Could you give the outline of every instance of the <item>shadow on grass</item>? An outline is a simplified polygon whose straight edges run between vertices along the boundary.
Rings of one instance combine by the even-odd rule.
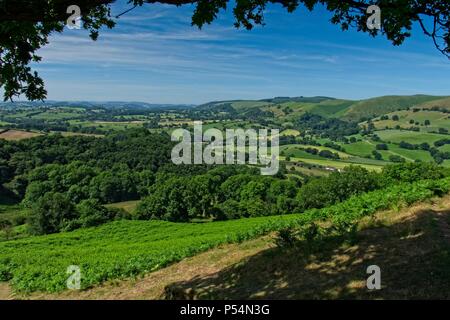
[[[450,299],[450,252],[448,242],[442,235],[442,221],[448,221],[450,210],[439,211],[424,210],[402,218],[391,225],[379,226],[361,231],[356,245],[347,245],[333,240],[329,240],[313,251],[307,251],[301,248],[271,248],[217,273],[171,284],[165,288],[165,298],[170,299],[388,299]],[[378,265],[381,269],[381,279],[382,289],[370,291],[366,287],[366,270],[369,265]]]

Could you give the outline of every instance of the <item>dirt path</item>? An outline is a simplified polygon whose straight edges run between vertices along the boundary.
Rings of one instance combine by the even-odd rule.
[[[8,283],[0,282],[0,300],[7,300],[12,299],[10,287],[9,287]]]

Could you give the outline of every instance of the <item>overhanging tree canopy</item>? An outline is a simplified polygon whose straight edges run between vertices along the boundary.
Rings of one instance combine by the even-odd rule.
[[[410,36],[413,23],[418,23],[424,33],[432,39],[434,45],[441,53],[450,58],[450,0],[427,1],[421,0],[260,0],[129,0],[130,6],[160,3],[178,6],[190,4],[196,5],[192,18],[192,25],[201,27],[214,21],[221,10],[232,4],[235,21],[235,26],[250,29],[255,25],[264,24],[264,11],[268,4],[280,4],[290,13],[302,5],[312,11],[317,4],[323,4],[333,15],[331,22],[340,25],[343,30],[354,28],[359,31],[366,32],[373,36],[382,34],[395,45],[400,45]],[[110,7],[116,0],[0,0],[0,85],[4,90],[4,100],[11,100],[14,96],[24,95],[29,100],[42,100],[46,98],[46,92],[43,80],[28,65],[33,61],[41,61],[40,57],[36,55],[36,50],[47,44],[49,35],[53,32],[62,32],[69,15],[66,8],[75,3],[81,8],[83,27],[90,31],[91,39],[96,40],[102,25],[112,29],[116,23],[111,15]],[[369,16],[366,11],[370,4],[377,4],[382,10],[382,21],[380,30],[368,28],[366,23]]]

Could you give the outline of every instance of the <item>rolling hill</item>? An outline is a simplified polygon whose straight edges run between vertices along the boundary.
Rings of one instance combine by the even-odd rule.
[[[215,101],[200,105],[195,108],[202,110],[233,111],[239,114],[258,109],[262,111],[268,111],[273,113],[274,117],[282,120],[289,121],[299,115],[308,112],[319,115],[326,118],[339,118],[350,121],[358,121],[362,119],[373,118],[396,111],[414,108],[432,109],[436,107],[450,109],[450,97],[445,97],[426,95],[413,95],[411,96],[384,96],[361,100],[349,100],[318,96],[319,97],[280,97],[258,100],[239,100]]]
[[[443,99],[443,97],[424,95],[414,95],[412,96],[386,96],[373,98],[359,101],[350,106],[343,115],[345,119],[357,121],[362,118],[371,118],[395,111],[402,110],[415,107],[427,102]]]

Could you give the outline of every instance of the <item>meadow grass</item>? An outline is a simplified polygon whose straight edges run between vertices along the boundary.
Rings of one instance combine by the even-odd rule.
[[[107,207],[109,207],[123,209],[128,212],[133,212],[136,207],[140,201],[141,200],[131,200],[133,201],[128,201],[113,203],[105,205]]]
[[[383,130],[381,131],[376,131],[376,133],[383,141],[388,142],[395,143],[399,143],[403,141],[414,144],[429,143],[431,146],[435,141],[443,139],[448,138],[448,135],[430,133],[422,132],[409,131],[405,130]]]
[[[222,222],[196,223],[174,223],[163,221],[135,221],[125,220],[109,223],[99,227],[81,229],[71,232],[25,238],[19,240],[0,242],[0,280],[10,280],[13,287],[20,291],[59,291],[66,288],[66,270],[71,264],[81,267],[83,288],[111,279],[130,277],[155,270],[223,243],[239,242],[243,240],[253,238],[278,229],[294,221],[298,215],[247,218]]]

